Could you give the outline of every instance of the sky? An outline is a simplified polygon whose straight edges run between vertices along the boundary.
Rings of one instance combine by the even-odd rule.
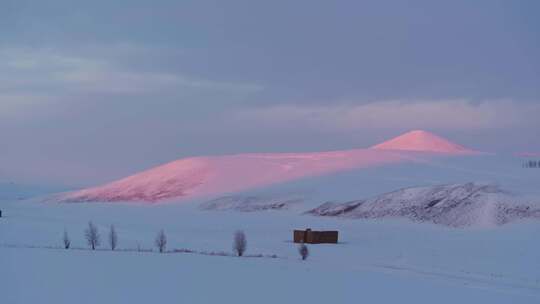
[[[257,152],[318,151],[367,147],[410,130],[425,129],[477,150],[501,153],[540,152],[540,1],[528,1],[279,1],[232,0],[228,1],[100,1],[44,1],[0,0],[0,182],[85,186],[108,181],[185,156]]]

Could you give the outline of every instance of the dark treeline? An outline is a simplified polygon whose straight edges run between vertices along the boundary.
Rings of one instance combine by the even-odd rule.
[[[523,167],[526,168],[540,168],[540,160],[530,160],[523,162]]]

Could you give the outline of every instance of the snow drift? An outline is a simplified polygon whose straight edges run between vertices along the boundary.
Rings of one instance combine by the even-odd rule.
[[[438,185],[437,186],[408,188],[380,195],[372,198],[352,201],[344,203],[335,203],[329,202],[307,212],[312,215],[370,219],[397,217],[407,218],[419,222],[428,222],[455,227],[478,226],[493,226],[505,224],[519,219],[532,218],[540,218],[540,204],[528,202],[521,198],[506,192],[496,185],[472,183]]]

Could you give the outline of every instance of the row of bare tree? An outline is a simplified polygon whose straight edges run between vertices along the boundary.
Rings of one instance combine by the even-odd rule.
[[[84,231],[84,236],[89,247],[94,250],[101,245],[101,236],[97,226],[90,221],[87,228]],[[238,256],[242,256],[246,250],[247,246],[247,240],[243,231],[238,231],[234,234],[233,249]],[[165,252],[167,243],[167,237],[163,229],[158,232],[154,242],[160,253]],[[111,250],[115,250],[118,245],[118,235],[114,226],[115,225],[111,225],[108,234],[108,245]],[[62,241],[65,249],[69,249],[71,245],[71,240],[67,231],[68,230],[64,230]]]
[[[525,168],[540,168],[540,160],[536,161],[537,160],[527,160],[529,161],[525,161],[522,166]]]
[[[88,246],[94,251],[101,243],[101,236],[99,232],[97,227],[90,221],[87,228],[84,232],[84,236],[87,241]],[[116,250],[118,243],[118,236],[114,225],[111,225],[108,236],[108,243],[111,249],[112,250]],[[68,230],[64,230],[62,241],[65,249],[69,249],[71,245],[71,240],[67,231]]]
[[[97,226],[90,221],[84,232],[84,236],[89,247],[94,250],[101,245],[101,236]],[[235,232],[233,240],[233,250],[238,257],[243,256],[247,248],[247,239],[245,233],[240,230]],[[154,242],[160,253],[165,252],[167,243],[167,237],[164,230],[162,228],[157,235]],[[111,225],[108,234],[108,244],[110,249],[114,251],[118,245],[118,235],[114,226],[115,225]],[[62,241],[65,249],[69,249],[71,245],[71,241],[69,236],[67,230],[64,230]],[[299,248],[299,253],[304,261],[309,254],[308,248],[305,244],[301,244]]]
[[[86,240],[89,247],[93,250],[100,246],[101,242],[101,236],[99,232],[98,227],[90,221],[87,227],[84,232],[84,236]],[[155,244],[161,254],[165,251],[167,242],[167,238],[165,233],[163,229],[158,232],[158,233],[155,239]],[[108,244],[110,249],[114,251],[118,245],[118,235],[114,226],[115,225],[111,225],[109,230],[108,237]],[[71,240],[67,231],[68,230],[64,230],[62,241],[65,249],[69,249],[71,245]]]

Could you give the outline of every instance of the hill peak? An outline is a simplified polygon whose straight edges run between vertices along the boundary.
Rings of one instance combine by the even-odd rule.
[[[390,150],[397,150],[420,151],[446,153],[452,154],[461,153],[469,153],[473,151],[430,132],[422,130],[413,130],[394,138],[371,147],[369,149]]]

